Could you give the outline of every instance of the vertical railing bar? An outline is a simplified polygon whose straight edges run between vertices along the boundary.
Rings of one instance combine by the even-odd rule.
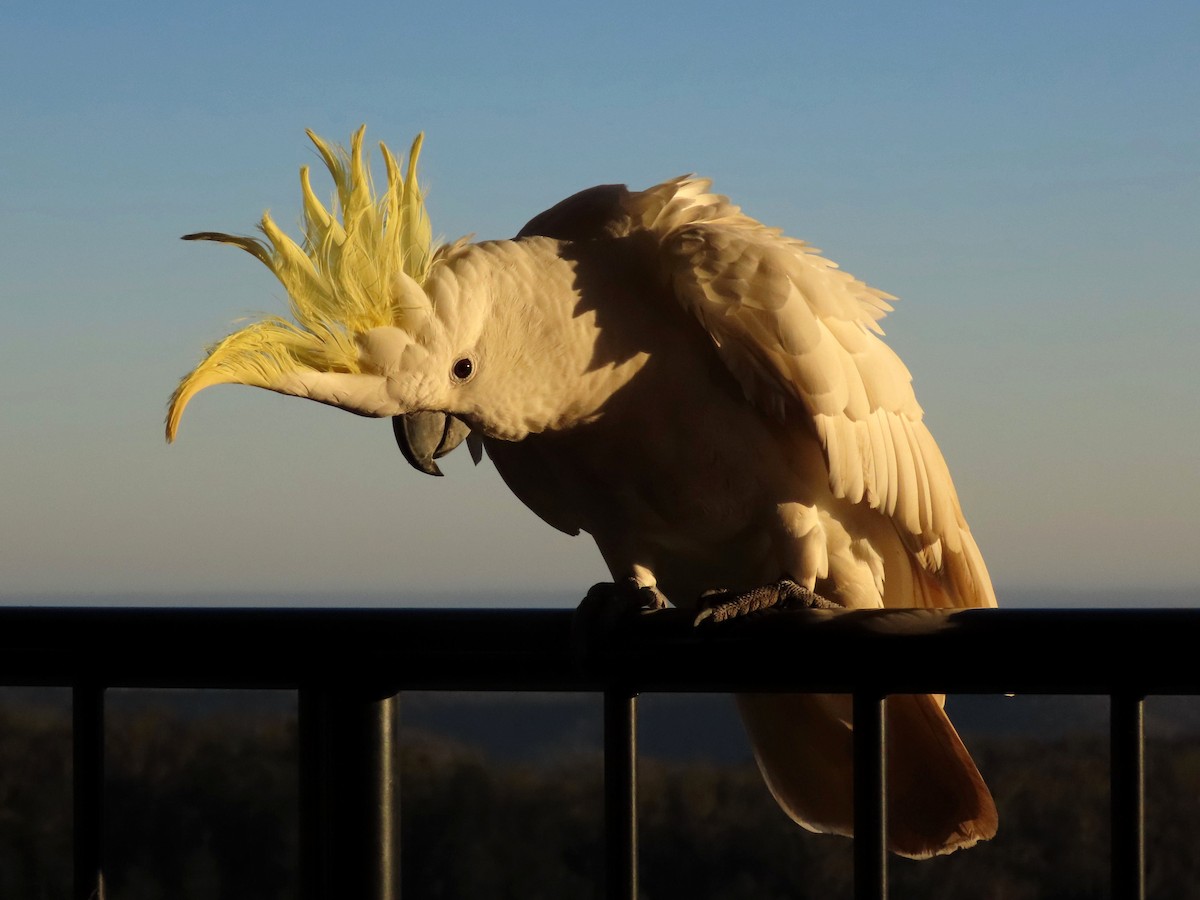
[[[395,813],[395,702],[393,696],[380,697],[360,689],[312,687],[301,689],[299,706],[301,751],[300,780],[303,900],[359,900],[396,900],[398,893],[394,821]]]
[[[375,702],[373,711],[375,720],[372,732],[371,751],[374,757],[371,761],[374,774],[373,786],[376,796],[376,819],[373,836],[377,846],[378,861],[375,890],[376,900],[399,900],[399,877],[397,831],[397,779],[395,755],[397,751],[397,697],[387,696]]]
[[[1115,900],[1145,900],[1145,823],[1144,696],[1119,692],[1110,696],[1111,841],[1112,893]]]
[[[77,900],[104,900],[103,831],[104,826],[103,793],[105,762],[104,686],[93,683],[76,683],[72,689],[73,821],[73,897]]]
[[[324,728],[321,692],[316,687],[304,686],[297,691],[297,722],[300,832],[299,853],[300,900],[322,900],[324,873],[328,867],[323,827],[325,800],[323,796],[322,762],[324,757],[323,742]]]
[[[638,860],[637,830],[636,771],[637,752],[636,738],[637,694],[628,690],[610,689],[604,693],[604,718],[605,862],[606,896],[609,900],[636,900]]]
[[[886,824],[887,814],[886,789],[886,699],[884,694],[872,691],[858,691],[853,696],[854,803],[855,835],[854,843],[855,883],[855,900],[887,900]]]

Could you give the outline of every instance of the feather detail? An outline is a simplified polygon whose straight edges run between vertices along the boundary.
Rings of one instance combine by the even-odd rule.
[[[203,363],[182,379],[171,397],[166,424],[167,440],[173,441],[186,405],[199,391],[217,384],[235,383],[270,389],[285,379],[285,373],[298,371],[305,368],[316,369],[325,363],[326,344],[314,333],[298,328],[290,322],[277,317],[271,317],[250,325],[211,346]],[[337,332],[328,334],[331,341],[337,341]]]
[[[901,539],[940,588],[922,584],[915,591],[931,590],[944,605],[995,605],[991,587],[977,552],[970,561],[963,556],[970,538],[945,461],[923,422],[907,367],[882,340],[879,323],[895,299],[842,271],[813,248],[747,216],[725,198],[709,193],[707,180],[678,179],[629,197],[630,230],[645,229],[656,235],[662,265],[679,303],[699,320],[749,400],[777,419],[810,421],[824,449],[833,496],[867,504],[890,517]]]
[[[991,794],[945,713],[938,695],[895,695],[888,698],[888,848],[898,854],[917,859],[949,853],[995,836],[998,814]],[[774,798],[795,822],[813,831],[853,835],[852,708],[849,697],[837,695],[737,695],[738,707],[752,740],[756,760]]]
[[[666,286],[708,334],[719,356],[752,404],[778,422],[809,422],[824,451],[832,495],[888,515],[915,568],[911,582],[913,605],[995,605],[991,585],[965,522],[945,461],[924,424],[907,367],[883,341],[880,323],[896,298],[847,274],[810,245],[756,221],[723,196],[711,193],[709,180],[684,176],[636,193],[620,185],[602,185],[579,192],[531,219],[517,236],[543,235],[566,241],[606,240],[644,234]]]
[[[835,497],[866,504],[890,517],[902,542],[923,571],[912,583],[917,606],[932,598],[942,605],[995,605],[981,558],[969,565],[962,555],[971,541],[945,461],[922,420],[908,368],[882,340],[881,322],[896,298],[845,273],[813,247],[749,217],[725,197],[709,192],[710,181],[684,176],[636,193],[616,184],[583,190],[535,217],[519,233],[520,238],[540,234],[571,242],[649,234],[661,273],[680,305],[696,318],[749,401],[777,421],[808,421],[822,442],[830,487]]]
[[[350,374],[363,373],[359,336],[374,328],[395,327],[414,334],[423,330],[432,308],[423,288],[432,269],[448,256],[434,243],[416,171],[423,135],[413,140],[406,171],[385,145],[380,144],[386,171],[386,190],[376,198],[363,146],[364,127],[353,135],[349,152],[308,132],[334,183],[337,198],[331,213],[313,191],[308,166],[300,169],[304,233],[300,243],[288,236],[266,212],[259,225],[263,238],[208,232],[185,235],[185,239],[231,244],[249,253],[271,270],[287,292],[293,321],[271,316],[250,325],[212,346],[199,366],[181,381],[169,404],[166,429],[168,442],[174,440],[184,408],[195,393],[215,383],[237,383],[272,389],[295,382],[293,376],[304,371]]]

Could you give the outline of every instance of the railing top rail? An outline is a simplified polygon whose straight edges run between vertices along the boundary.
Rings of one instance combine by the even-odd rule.
[[[1140,694],[1200,693],[1200,609],[771,611],[732,622],[694,627],[688,614],[675,609],[638,617],[600,636],[595,623],[581,629],[571,609],[444,609],[49,607],[0,607],[0,684],[66,684],[88,681],[114,686],[296,687],[324,683],[371,684],[382,692],[419,689],[600,690],[615,686],[641,691],[740,691],[763,690],[926,692],[1107,693]]]

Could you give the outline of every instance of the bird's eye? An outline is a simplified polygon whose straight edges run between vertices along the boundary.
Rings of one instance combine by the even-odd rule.
[[[463,357],[456,361],[452,368],[452,374],[454,379],[459,382],[465,382],[473,375],[475,368],[473,361],[468,357]]]

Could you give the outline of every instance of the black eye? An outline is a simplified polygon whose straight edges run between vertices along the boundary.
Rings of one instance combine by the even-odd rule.
[[[464,357],[455,362],[452,369],[452,375],[458,381],[465,381],[470,378],[474,371],[474,363],[470,358]]]

